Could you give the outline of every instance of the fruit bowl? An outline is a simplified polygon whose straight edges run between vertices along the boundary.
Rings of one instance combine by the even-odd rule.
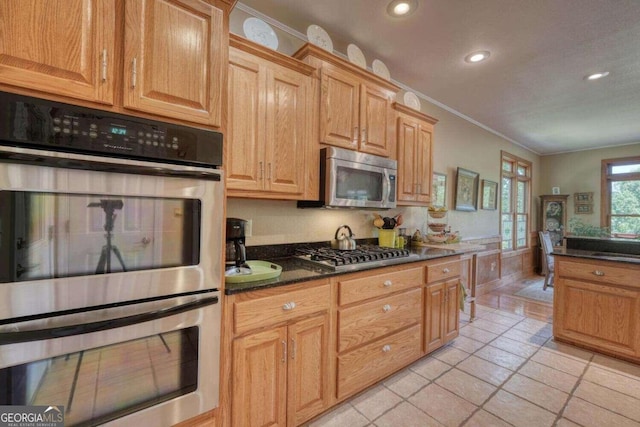
[[[429,211],[429,216],[433,218],[440,219],[445,217],[447,213],[446,211]]]
[[[442,243],[446,242],[447,238],[447,236],[442,234],[427,234],[427,238],[430,242],[437,243]]]
[[[430,223],[428,226],[432,231],[438,233],[444,231],[447,225],[446,223]]]

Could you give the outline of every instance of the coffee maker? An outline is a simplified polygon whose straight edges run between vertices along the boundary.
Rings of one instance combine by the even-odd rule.
[[[247,221],[237,218],[228,218],[226,224],[226,256],[225,269],[227,274],[251,274],[251,268],[246,262],[245,232],[245,228]]]

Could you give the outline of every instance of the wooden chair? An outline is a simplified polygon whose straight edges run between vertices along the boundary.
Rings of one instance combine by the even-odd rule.
[[[539,231],[539,238],[540,242],[543,252],[544,259],[546,264],[544,285],[543,286],[543,291],[549,286],[553,286],[554,276],[554,256],[550,255],[553,250],[553,245],[548,231]]]

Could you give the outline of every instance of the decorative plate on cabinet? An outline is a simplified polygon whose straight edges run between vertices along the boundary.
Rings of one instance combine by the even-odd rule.
[[[250,40],[267,47],[276,50],[278,46],[278,38],[271,26],[265,22],[255,17],[250,17],[245,20],[243,24],[243,30],[246,37]]]
[[[419,99],[415,93],[409,91],[404,94],[403,101],[404,99],[404,104],[409,107],[419,111],[421,108],[421,104]]]
[[[347,55],[349,60],[356,65],[360,66],[362,68],[366,69],[366,60],[364,54],[358,46],[354,44],[349,44],[347,48]]]
[[[333,44],[331,39],[327,32],[321,27],[317,25],[313,24],[307,28],[307,35],[309,42],[326,50],[333,53]]]
[[[390,80],[390,73],[386,65],[381,61],[377,59],[375,59],[372,63],[372,67],[373,73],[387,80]]]

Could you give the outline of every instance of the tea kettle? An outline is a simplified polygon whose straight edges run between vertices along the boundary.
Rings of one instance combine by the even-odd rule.
[[[354,235],[351,229],[348,225],[342,225],[336,230],[334,239],[331,241],[331,245],[332,249],[343,250],[356,250],[356,242],[354,238],[353,239]],[[345,234],[344,229],[348,230],[349,235]]]

